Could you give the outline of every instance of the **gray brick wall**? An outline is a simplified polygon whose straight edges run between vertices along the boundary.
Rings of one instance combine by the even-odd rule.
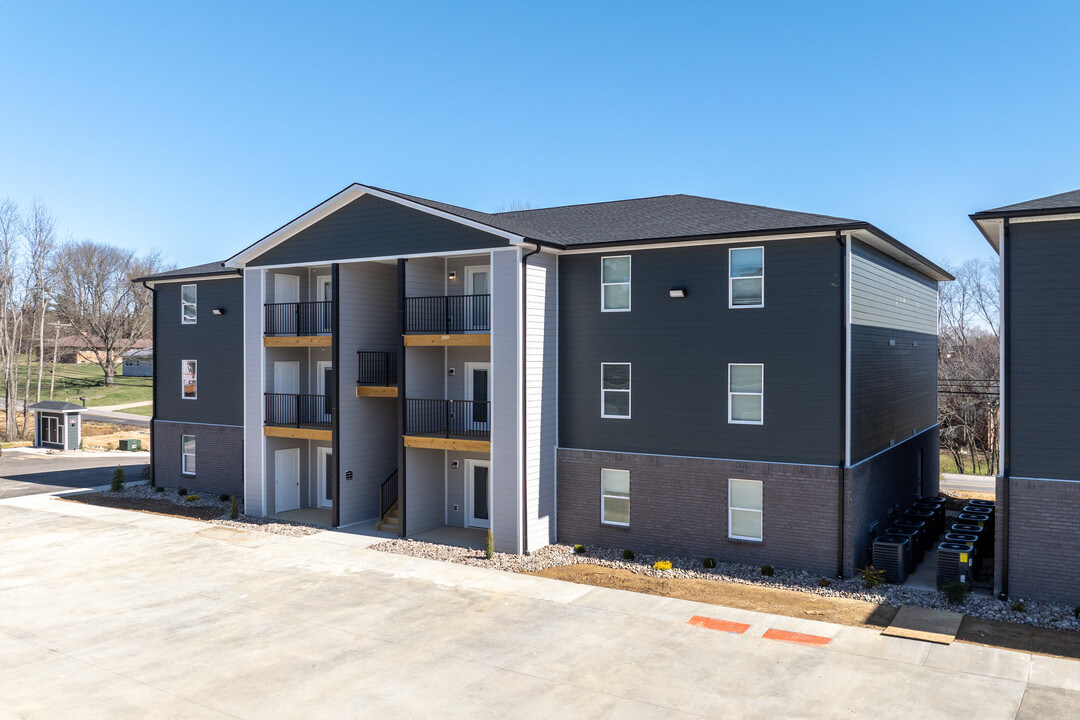
[[[998,514],[998,522],[1009,522],[1009,597],[1066,603],[1070,606],[1080,605],[1080,527],[1076,524],[1080,514],[1080,482],[1067,482],[1010,478],[1008,514]],[[999,524],[998,539],[1002,535]]]
[[[755,463],[710,459],[559,449],[558,454],[558,537],[561,542],[605,545],[611,547],[714,558],[723,561],[808,570],[830,576],[836,573],[837,540],[838,472],[836,468],[775,463]],[[763,542],[749,542],[728,539],[727,487],[729,478],[763,480]],[[631,520],[629,528],[601,524],[600,470],[604,467],[630,470]]]
[[[207,425],[161,421],[154,421],[154,444],[152,449],[155,483],[170,488],[184,487],[191,491],[217,495],[225,492],[243,498],[243,427]],[[194,435],[196,439],[196,474],[192,476],[181,474],[181,436],[187,434]]]

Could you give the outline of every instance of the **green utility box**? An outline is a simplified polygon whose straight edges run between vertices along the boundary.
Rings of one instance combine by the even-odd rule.
[[[119,441],[119,449],[123,451],[137,451],[141,450],[141,439],[125,439]]]

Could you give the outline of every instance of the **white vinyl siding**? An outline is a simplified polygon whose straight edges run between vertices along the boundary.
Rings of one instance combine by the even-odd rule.
[[[763,539],[763,506],[762,481],[751,480],[729,479],[728,520],[728,536],[733,539],[759,541]]]
[[[763,424],[763,364],[729,364],[728,405],[728,422],[736,424]]]
[[[627,363],[601,363],[602,400],[601,411],[601,418],[629,419],[631,415],[631,365]]]
[[[182,435],[182,465],[181,470],[183,475],[196,475],[196,440],[194,435]]]
[[[624,526],[630,526],[630,472],[626,470],[610,469],[601,469],[601,523]]]
[[[729,250],[729,308],[759,308],[764,306],[764,268],[763,247],[735,248]]]
[[[606,312],[619,311],[629,311],[631,307],[631,256],[602,257],[602,311]]]
[[[182,324],[197,324],[197,284],[185,284],[181,286]]]
[[[182,360],[182,399],[197,399],[197,360]]]

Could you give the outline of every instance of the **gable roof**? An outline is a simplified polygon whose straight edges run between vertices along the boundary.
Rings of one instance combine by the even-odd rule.
[[[219,261],[181,268],[169,270],[151,275],[133,278],[132,282],[158,282],[168,280],[176,280],[197,277],[205,277],[223,275],[241,275],[238,268],[225,266],[224,261]]]
[[[995,250],[999,251],[999,232],[1002,220],[1009,218],[1034,217],[1080,213],[1080,190],[1074,190],[971,214],[969,217]]]
[[[68,412],[83,412],[87,409],[80,405],[74,403],[63,401],[42,401],[29,405],[27,409],[39,411]]]
[[[93,348],[104,349],[104,342],[98,337],[87,337],[80,335],[63,336],[55,340],[46,340],[45,345],[49,348],[55,347],[59,349],[89,349]],[[151,339],[140,339],[135,341],[132,347],[136,349],[146,349],[154,347]]]

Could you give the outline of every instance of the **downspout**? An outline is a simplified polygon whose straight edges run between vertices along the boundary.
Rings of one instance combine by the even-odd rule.
[[[398,329],[397,376],[398,392],[397,437],[398,471],[397,477],[398,487],[398,511],[399,537],[406,537],[406,454],[404,440],[406,426],[406,371],[404,338],[406,313],[405,306],[406,259],[398,259],[397,276],[398,305],[397,309]]]
[[[340,370],[340,267],[339,263],[332,263],[331,268],[331,344],[333,391],[331,402],[332,439],[331,443],[332,463],[331,493],[332,507],[332,527],[340,528],[341,520],[340,434],[340,397],[341,393]]]
[[[158,386],[157,379],[157,355],[155,351],[152,369],[154,375],[152,386],[152,412],[149,423],[150,441],[150,478],[151,484],[156,484],[156,446],[154,441],[155,431],[154,433],[156,412],[158,408],[157,399]],[[156,345],[158,337],[157,324],[156,290],[144,280],[141,284],[152,294],[152,340]],[[80,440],[81,438],[81,424],[80,426]]]
[[[1002,426],[1002,465],[1001,469],[1002,481],[1002,497],[997,499],[1000,504],[996,516],[1001,519],[999,531],[1001,538],[1001,586],[1000,599],[1008,598],[1009,576],[1009,528],[1011,521],[1010,515],[1011,435],[1011,418],[1007,416],[1011,411],[1011,360],[1010,339],[1011,299],[1009,260],[1011,249],[1010,221],[1006,217],[1003,221],[1003,234],[1001,244],[1002,281],[1001,302],[1002,369],[1000,378],[1002,397],[1003,401],[999,410],[1001,414],[1000,422]]]
[[[837,578],[844,578],[845,522],[845,509],[846,487],[845,467],[846,463],[847,411],[849,401],[847,383],[847,349],[848,319],[850,296],[848,289],[848,256],[850,237],[846,238],[837,230],[836,238],[841,250],[841,274],[842,310],[840,327],[841,331],[841,360],[840,364],[841,404],[840,412],[841,424],[841,432],[840,436],[841,446],[838,471]]]
[[[527,305],[528,299],[526,281],[528,258],[541,252],[541,245],[537,240],[534,250],[522,256],[521,261],[521,320],[522,352],[520,413],[522,473],[521,483],[522,503],[522,533],[522,554],[528,555],[528,521],[527,494],[528,484],[526,408],[527,390]]]

